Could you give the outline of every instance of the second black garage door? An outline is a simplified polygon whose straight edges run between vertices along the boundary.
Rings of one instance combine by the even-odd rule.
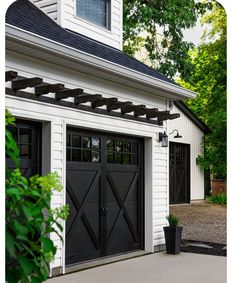
[[[170,148],[169,155],[169,198],[170,204],[190,203],[190,145],[188,144],[170,142],[169,147]]]
[[[67,130],[67,202],[70,206],[70,215],[66,225],[66,265],[77,263],[83,261],[134,250],[143,249],[143,142],[141,139],[119,136],[96,134],[92,132],[83,132],[72,128]]]

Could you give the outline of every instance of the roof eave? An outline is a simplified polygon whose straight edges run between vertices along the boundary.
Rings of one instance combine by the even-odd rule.
[[[196,126],[204,132],[204,134],[208,134],[212,132],[210,128],[198,117],[197,116],[183,101],[175,101],[174,103],[176,107],[178,107]]]
[[[168,99],[178,100],[187,99],[192,99],[196,97],[196,93],[192,91],[179,86],[147,75],[109,61],[103,59],[68,46],[64,45],[52,40],[38,35],[8,24],[6,24],[6,35],[8,40],[13,39],[28,45],[33,49],[35,48],[39,49],[39,48],[43,49],[45,53],[53,53],[58,56],[62,58],[67,59],[74,62],[81,63],[94,67],[98,70],[115,75],[117,79],[120,78],[127,79],[129,82],[132,81],[147,87],[152,88],[162,97]]]

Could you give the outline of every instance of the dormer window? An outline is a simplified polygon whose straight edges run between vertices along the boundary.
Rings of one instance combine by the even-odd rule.
[[[76,12],[77,16],[78,16],[95,24],[99,26],[103,27],[107,29],[110,29],[110,25],[111,11],[110,7],[111,5],[111,0],[76,0]]]

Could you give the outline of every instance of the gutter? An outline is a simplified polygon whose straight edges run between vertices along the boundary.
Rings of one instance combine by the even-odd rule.
[[[192,99],[196,97],[196,93],[192,91],[171,83],[160,80],[139,72],[95,56],[52,40],[30,32],[9,24],[6,24],[6,37],[9,39],[13,39],[31,46],[31,48],[35,47],[40,48],[49,53],[49,52],[68,60],[73,60],[73,62],[82,63],[94,68],[95,67],[101,71],[115,75],[116,77],[120,77],[124,78],[129,81],[132,80],[138,82],[136,83],[144,84],[149,87],[154,88],[158,91],[162,91],[167,94],[168,99],[168,94],[174,97],[173,99]]]

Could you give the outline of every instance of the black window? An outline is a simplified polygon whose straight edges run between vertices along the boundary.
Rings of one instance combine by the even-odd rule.
[[[110,6],[111,0],[77,0],[76,5],[76,15],[80,17],[96,24],[105,28],[110,29],[110,10],[111,12]]]
[[[41,124],[33,121],[23,120],[17,119],[14,126],[8,126],[8,129],[11,133],[16,142],[19,149],[20,161],[20,169],[23,176],[28,178],[36,174],[40,174],[41,169]],[[6,155],[6,163],[9,169],[11,170],[15,169],[15,165],[11,158]]]
[[[138,164],[138,143],[129,141],[121,140],[116,140],[108,139],[107,142],[107,162],[109,163],[124,164],[128,165],[133,164]]]
[[[75,134],[67,134],[67,161],[89,162],[97,163],[101,162],[101,153],[100,138],[88,136],[83,136]]]
[[[8,128],[12,134],[18,146],[20,153],[20,158],[27,159],[31,159],[32,149],[32,129],[28,128],[12,126],[9,126]]]

